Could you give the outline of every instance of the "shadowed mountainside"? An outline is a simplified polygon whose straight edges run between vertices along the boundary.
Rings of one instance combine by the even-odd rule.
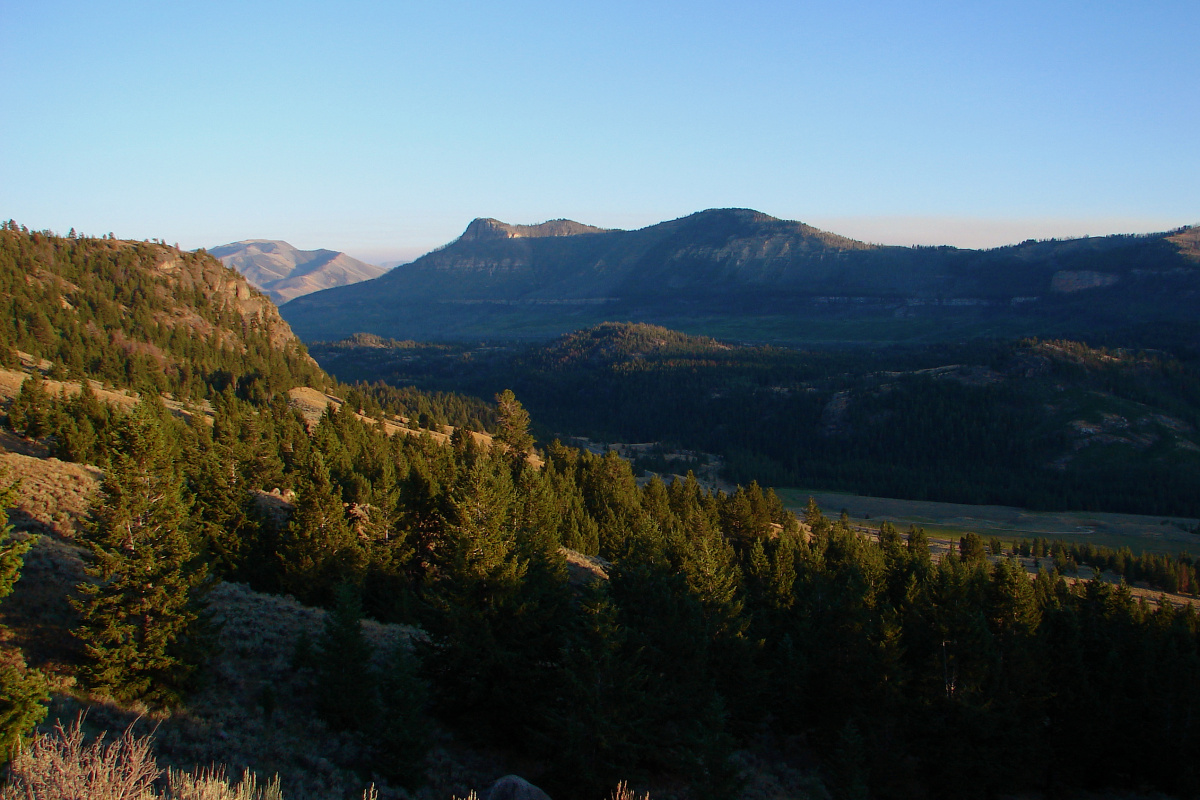
[[[1144,236],[1125,235],[1023,243],[990,250],[872,245],[746,209],[713,209],[634,231],[602,230],[562,220],[531,226],[513,226],[486,219],[475,220],[459,239],[371,282],[315,293],[287,304],[282,312],[304,340],[340,338],[359,331],[408,339],[547,338],[610,319],[651,322],[694,333],[763,341],[955,339],[965,335],[1056,335],[1147,321],[1188,319],[1200,286],[1200,259],[1192,229]]]

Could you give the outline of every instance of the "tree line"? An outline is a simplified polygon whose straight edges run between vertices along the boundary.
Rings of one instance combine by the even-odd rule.
[[[259,407],[228,392],[217,397],[214,425],[178,419],[148,401],[129,413],[113,411],[117,432],[108,439],[104,489],[88,531],[92,578],[77,600],[89,647],[80,670],[87,685],[116,695],[168,702],[186,692],[208,642],[200,599],[206,582],[223,577],[338,609],[309,663],[327,723],[357,729],[376,743],[372,757],[407,776],[423,745],[421,714],[430,714],[468,738],[513,749],[551,764],[543,783],[564,796],[599,796],[618,780],[656,774],[682,775],[698,796],[732,796],[740,783],[733,752],[769,737],[801,737],[821,759],[823,779],[835,797],[981,796],[1002,791],[1148,785],[1185,794],[1196,790],[1193,764],[1200,738],[1191,719],[1200,700],[1200,633],[1196,611],[1135,601],[1124,586],[1066,580],[1051,567],[1032,579],[1011,559],[932,558],[924,532],[883,526],[872,539],[811,505],[801,521],[755,483],[729,494],[702,489],[694,479],[638,484],[626,460],[551,444],[539,470],[525,458],[525,418],[515,397],[502,396],[496,446],[484,450],[465,434],[442,446],[429,437],[387,437],[377,425],[332,407],[311,428],[282,401]],[[429,638],[382,673],[345,683],[366,662],[354,634],[358,615],[419,624]],[[562,546],[607,560],[608,579],[571,584]],[[284,518],[263,511],[257,490],[267,485],[295,491],[293,506]]]
[[[530,408],[544,435],[579,435],[602,441],[651,442],[719,455],[730,482],[809,487],[879,496],[976,504],[1003,504],[1043,510],[1090,510],[1200,518],[1200,457],[1195,434],[1200,428],[1200,360],[1184,331],[1130,332],[1124,349],[1108,340],[1105,346],[1063,341],[980,341],[958,344],[793,350],[777,347],[724,344],[647,325],[604,324],[543,345],[394,347],[314,344],[311,351],[337,376],[488,396],[503,387],[512,388]],[[1173,348],[1132,347],[1139,341]]]
[[[516,393],[500,392],[488,416],[494,420],[495,445],[485,448],[461,429],[446,444],[429,435],[387,436],[381,420],[352,413],[371,402],[370,391],[309,423],[288,405],[285,391],[300,373],[255,378],[260,365],[231,359],[227,381],[201,368],[193,394],[183,393],[182,372],[146,381],[133,374],[115,383],[142,389],[142,400],[132,411],[104,404],[86,385],[75,396],[53,395],[29,378],[7,421],[27,435],[43,437],[63,458],[86,460],[105,469],[102,486],[80,540],[88,548],[88,577],[74,595],[80,644],[78,675],[82,687],[121,699],[171,705],[185,698],[201,674],[214,640],[204,591],[218,580],[238,581],[335,610],[320,638],[297,649],[296,666],[311,677],[318,713],[332,727],[357,731],[368,742],[362,770],[392,776],[399,784],[417,780],[415,767],[428,744],[428,716],[466,737],[547,764],[543,784],[557,797],[600,797],[620,780],[660,775],[688,784],[695,797],[734,797],[743,779],[733,754],[740,748],[802,746],[819,759],[822,779],[834,797],[978,797],[1035,789],[1053,793],[1078,788],[1147,787],[1193,795],[1199,787],[1200,622],[1193,608],[1135,601],[1126,586],[1072,581],[1048,567],[1032,580],[1014,560],[977,558],[975,551],[934,559],[923,531],[882,526],[875,537],[810,505],[800,520],[784,508],[777,495],[753,482],[730,493],[705,489],[692,477],[638,482],[628,462],[552,443],[543,448],[540,469],[528,457],[531,421]],[[416,624],[426,633],[413,650],[390,653],[381,672],[365,668],[360,616]],[[30,670],[0,671],[9,735],[26,730],[43,709],[44,689]],[[155,380],[178,387],[185,398],[201,393],[212,405],[211,423],[204,414],[171,415],[152,392]],[[564,548],[604,559],[604,577],[572,577]],[[71,246],[11,228],[3,233],[37,252]],[[19,568],[20,548],[0,543],[0,579]],[[155,292],[128,296],[131,319]],[[106,367],[85,361],[79,377],[101,378]],[[86,295],[71,293],[66,304],[81,308]]]

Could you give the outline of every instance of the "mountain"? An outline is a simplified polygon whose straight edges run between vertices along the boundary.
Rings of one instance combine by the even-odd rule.
[[[868,340],[976,335],[1046,335],[1153,320],[1191,320],[1200,285],[1200,250],[1194,228],[1162,234],[1026,242],[992,250],[872,245],[747,209],[713,209],[633,231],[599,229],[563,219],[532,226],[509,225],[490,219],[475,219],[457,240],[371,282],[319,292],[288,303],[281,311],[304,340],[335,339],[360,331],[402,339],[548,338],[610,319],[649,322],[695,333],[762,341]]]
[[[316,291],[356,283],[378,277],[386,272],[384,268],[362,262],[343,253],[323,249],[308,251],[300,250],[283,241],[255,239],[232,243],[209,249],[209,253],[240,273],[279,304]]]

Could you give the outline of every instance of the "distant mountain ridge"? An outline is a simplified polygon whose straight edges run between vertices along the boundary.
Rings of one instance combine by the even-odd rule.
[[[287,304],[282,312],[304,340],[341,338],[360,331],[402,339],[548,338],[607,320],[648,322],[696,333],[733,334],[742,339],[794,341],[815,335],[845,338],[842,332],[818,332],[817,321],[833,320],[854,337],[863,334],[859,322],[892,326],[900,335],[911,320],[925,320],[923,336],[955,336],[996,326],[1020,335],[1061,334],[1061,327],[1127,324],[1149,318],[1192,319],[1200,290],[1200,251],[1192,228],[1165,234],[1039,241],[988,250],[873,245],[748,209],[712,209],[637,230],[606,230],[563,219],[525,227],[477,218],[457,240],[369,283],[318,292]],[[954,324],[930,332],[929,320]]]
[[[551,220],[537,225],[512,225],[489,218],[478,218],[471,222],[458,241],[482,241],[496,239],[527,238],[540,238],[577,235],[587,233],[604,233],[610,230],[587,225],[566,219]]]
[[[209,249],[209,253],[242,274],[246,279],[273,299],[279,305],[300,296],[325,289],[352,284],[378,277],[387,271],[383,268],[360,261],[340,252],[323,249],[308,251],[300,250],[283,241],[258,239],[232,243]]]

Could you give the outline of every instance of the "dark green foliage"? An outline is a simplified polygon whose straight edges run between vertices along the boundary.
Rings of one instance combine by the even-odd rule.
[[[964,562],[974,564],[982,562],[987,558],[987,552],[983,540],[977,533],[970,532],[960,538],[958,545],[960,559]]]
[[[473,721],[480,731],[506,732],[521,742],[551,696],[556,679],[550,671],[560,647],[566,588],[557,553],[539,542],[543,527],[521,524],[525,512],[517,497],[510,464],[497,453],[481,453],[465,465],[448,496],[425,597],[432,611],[427,623],[432,638],[423,659],[439,708],[457,718]]]
[[[511,458],[521,460],[533,445],[533,439],[528,430],[530,422],[529,414],[515,396],[511,390],[506,389],[495,397],[498,421],[494,438],[494,442],[504,448]]]
[[[124,419],[83,539],[89,549],[88,582],[80,585],[78,636],[86,656],[81,675],[88,686],[123,700],[142,699],[167,703],[177,701],[203,655],[203,621],[196,597],[207,572],[199,563],[187,529],[188,510],[182,481],[167,439],[171,420],[147,401]]]
[[[346,516],[341,496],[330,477],[330,473],[320,452],[313,450],[303,471],[295,507],[286,528],[281,534],[276,555],[280,590],[309,602],[327,602],[331,599],[333,586],[353,576],[354,566],[361,556],[354,546],[355,539]]]
[[[0,600],[10,595],[19,579],[25,556],[32,546],[34,541],[31,537],[17,542],[12,539],[12,528],[8,521],[8,509],[16,504],[19,497],[18,491],[20,484],[19,480],[10,483],[7,469],[0,469]]]
[[[626,780],[655,746],[655,731],[651,724],[652,678],[646,665],[629,646],[629,631],[618,622],[616,606],[603,587],[594,584],[585,590],[560,654],[563,671],[562,700],[547,710],[538,745],[557,754],[553,765],[554,781],[582,792],[601,793],[618,781]]]
[[[370,667],[372,650],[362,631],[362,610],[357,590],[350,584],[340,584],[334,594],[334,605],[326,618],[323,632],[316,644],[316,693],[318,713],[333,729],[344,730],[369,727],[374,713],[375,678]]]
[[[378,711],[371,738],[375,756],[372,762],[373,768],[404,786],[413,788],[422,780],[421,767],[423,758],[431,743],[431,726],[427,713],[429,689],[419,675],[419,665],[407,642],[397,645],[378,677]]]
[[[400,350],[314,346],[314,352],[336,372],[359,357],[353,376],[487,396],[511,386],[545,431],[603,441],[656,442],[722,456],[730,481],[811,487],[883,496],[1054,509],[1083,509],[1200,517],[1200,440],[1200,361],[1194,328],[1132,330],[1122,349],[1057,340],[981,341],[957,344],[805,349],[725,344],[652,326],[607,323],[543,345],[507,346],[430,345]]]
[[[541,470],[514,456],[527,446],[528,421],[513,394],[498,414],[458,399],[368,386],[340,387],[349,405],[307,426],[286,404],[284,372],[249,376],[244,355],[279,365],[249,337],[245,354],[157,322],[163,296],[137,266],[166,252],[157,247],[70,245],[6,229],[17,252],[27,250],[45,298],[16,291],[13,328],[0,323],[0,345],[47,348],[56,375],[118,375],[120,384],[210,399],[215,423],[175,421],[147,400],[130,416],[100,404],[89,386],[76,397],[50,396],[34,377],[14,407],[19,430],[36,433],[66,457],[92,460],[108,468],[89,532],[93,575],[81,602],[87,683],[121,697],[171,701],[183,690],[204,641],[193,602],[205,569],[333,607],[326,632],[303,660],[321,716],[361,744],[362,767],[412,787],[429,740],[426,711],[457,731],[549,766],[552,794],[606,793],[618,779],[665,773],[695,796],[735,796],[739,780],[731,752],[764,740],[805,741],[838,797],[964,797],[1111,787],[1195,794],[1200,740],[1200,623],[1194,610],[1134,602],[1127,588],[1088,580],[1072,586],[1049,570],[1030,580],[1015,562],[989,560],[984,541],[964,543],[972,558],[933,558],[925,532],[880,525],[877,540],[809,504],[802,528],[773,492],[753,482],[729,493],[704,490],[695,478],[639,483],[625,460],[550,444]],[[994,476],[1042,479],[1039,444],[1011,440],[1023,419],[1019,399],[1002,387],[915,372],[957,360],[965,351],[873,357],[740,350],[647,328],[616,328],[568,338],[513,387],[530,402],[563,401],[601,430],[620,430],[636,412],[647,427],[745,448],[730,460],[848,484],[868,479],[921,492],[945,479],[945,492],[979,492]],[[1098,358],[1093,350],[1061,348],[1077,365],[1053,360],[1042,344],[984,353],[997,375],[1048,359],[1054,382],[1078,367],[1094,391],[1160,408],[1195,427],[1193,369],[1184,362]],[[1099,568],[1173,589],[1195,587],[1195,561],[1038,540],[1017,546],[1050,564]],[[429,425],[450,414],[513,423],[492,450],[460,432],[444,447],[428,435],[390,437],[350,412],[397,414]],[[163,352],[95,340],[68,322],[54,292],[80,310],[85,296],[53,277],[52,262],[77,287],[122,267],[135,294],[114,287],[81,314]],[[359,621],[364,610],[378,620],[419,622],[428,634],[416,658],[403,647],[372,668]],[[0,678],[16,729],[37,718],[42,694],[30,672],[0,668]],[[561,545],[609,559],[608,580],[567,579]],[[235,320],[202,286],[177,284],[202,319]],[[851,393],[845,427],[811,428],[841,391]],[[1184,469],[1152,501],[1174,503],[1190,476]],[[601,381],[573,368],[585,361],[603,368]],[[1074,492],[1070,469],[1050,491]],[[16,572],[0,557],[0,589]],[[267,714],[279,700],[264,692],[259,703]],[[1093,419],[1074,406],[1065,419]],[[1029,489],[999,480],[1004,492]]]
[[[0,654],[0,763],[7,763],[21,742],[46,715],[49,697],[47,682],[40,672],[26,667],[18,650],[5,646]],[[5,471],[0,471],[0,601],[11,593],[18,579],[25,555],[33,544],[33,540],[15,541],[11,539],[12,528],[8,523],[7,511],[17,500],[18,483],[8,483],[8,476]]]
[[[48,681],[40,672],[25,665],[19,655],[6,649],[0,656],[4,661],[0,663],[0,763],[7,763],[37,725],[45,719],[50,698]]]
[[[837,740],[830,766],[830,777],[828,781],[834,800],[865,800],[870,796],[868,791],[866,747],[864,739],[853,721],[847,721],[838,734]]]
[[[51,434],[51,417],[50,413],[51,399],[46,389],[40,373],[35,372],[22,382],[20,393],[9,406],[7,419],[10,428],[30,438],[38,438]]]

